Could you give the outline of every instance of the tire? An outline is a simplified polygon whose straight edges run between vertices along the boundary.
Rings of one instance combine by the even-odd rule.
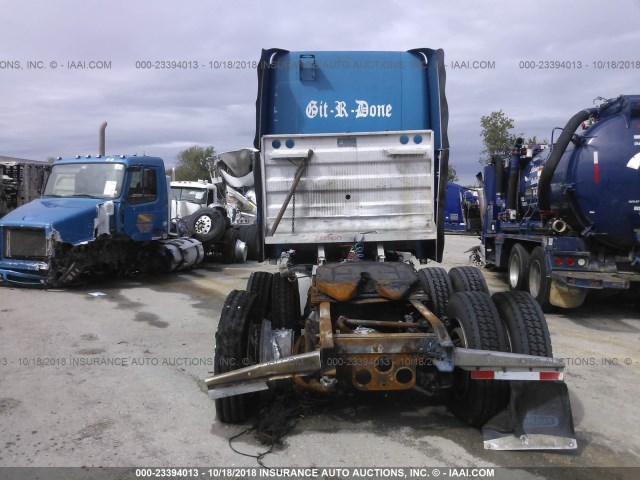
[[[224,236],[223,255],[223,262],[228,264],[235,263],[245,263],[247,256],[246,244],[243,251],[239,251],[236,244],[240,237],[238,230],[231,228],[226,231]]]
[[[246,239],[247,225],[236,225],[234,228],[238,231],[240,239],[246,242]]]
[[[216,341],[214,359],[214,373],[218,374],[234,370],[249,365],[247,352],[251,325],[256,323],[255,311],[256,297],[253,293],[237,290],[233,290],[228,296],[223,307],[216,335]],[[250,394],[244,394],[216,399],[215,402],[217,418],[223,423],[241,423],[245,421],[251,412],[257,410],[257,396]]]
[[[188,227],[192,233],[192,237],[204,243],[218,240],[224,236],[225,228],[225,220],[220,212],[211,208],[203,208],[192,214],[188,219]]]
[[[511,352],[547,357],[553,357],[550,336],[547,323],[543,313],[539,305],[528,292],[515,292],[500,292],[493,295],[492,299],[497,309],[508,334]]]
[[[445,269],[438,267],[425,268],[418,271],[418,278],[424,291],[429,297],[428,306],[433,313],[441,319],[446,313],[446,309],[448,302],[453,290],[449,277]]]
[[[496,351],[508,351],[507,338],[498,311],[488,295],[482,292],[456,292],[450,297],[446,312],[450,322],[450,336],[456,346],[476,349]],[[468,371],[457,368],[453,372],[453,384],[450,408],[452,412],[467,424],[476,427],[480,427],[506,406],[509,396],[509,382],[489,380],[472,380]]]
[[[457,292],[473,291],[478,292],[483,292],[489,295],[489,290],[485,279],[482,273],[478,268],[469,266],[464,266],[462,267],[455,267],[450,269],[449,276],[454,291]]]
[[[258,271],[256,272],[252,272],[247,283],[247,291],[254,293],[257,297],[257,318],[260,320],[270,317],[271,291],[273,273]]]
[[[509,256],[508,267],[508,283],[511,290],[527,291],[528,281],[528,269],[529,253],[521,244],[517,243],[512,246]]]
[[[260,242],[258,225],[253,225],[247,226],[244,235],[245,236],[244,241],[246,242],[248,250],[248,258],[252,260],[258,260],[259,253],[260,249]]]
[[[547,264],[545,251],[539,246],[534,248],[530,255],[529,259],[528,290],[531,295],[537,302],[540,306],[543,312],[547,313],[553,310],[553,306],[549,300],[550,296],[551,282],[550,272]]]
[[[272,328],[276,329],[278,328],[295,329],[300,319],[300,306],[297,276],[290,280],[290,277],[283,277],[279,272],[272,276],[271,315]]]

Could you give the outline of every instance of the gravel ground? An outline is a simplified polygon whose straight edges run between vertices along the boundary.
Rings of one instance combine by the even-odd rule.
[[[223,426],[216,421],[213,401],[209,400],[202,380],[212,372],[212,352],[217,321],[227,293],[234,288],[243,288],[252,270],[276,268],[252,263],[234,266],[207,265],[191,272],[130,280],[113,278],[76,289],[52,291],[0,287],[0,466],[258,466],[255,459],[233,453],[227,440],[248,426]],[[635,306],[619,302],[599,300],[574,311],[547,315],[555,356],[567,359],[566,380],[570,391],[579,449],[571,452],[499,452],[483,450],[480,432],[465,426],[439,405],[433,404],[417,393],[337,400],[314,415],[303,418],[275,452],[263,460],[269,466],[403,466],[432,465],[456,467],[500,466],[523,467],[571,466],[596,467],[640,467],[640,416],[638,409],[640,314]],[[469,264],[467,249],[479,243],[476,237],[447,236],[444,268]],[[255,454],[266,449],[248,434],[234,442],[236,449]],[[483,269],[492,293],[507,289],[502,276]],[[521,478],[532,478],[528,473],[522,472]]]

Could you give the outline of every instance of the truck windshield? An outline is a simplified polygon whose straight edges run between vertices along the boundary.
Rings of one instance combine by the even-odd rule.
[[[117,198],[122,192],[122,187],[125,170],[125,165],[118,163],[77,163],[72,164],[53,165],[52,170],[47,182],[43,195],[51,197],[81,197],[104,198]]]
[[[207,203],[207,190],[205,189],[192,188],[178,187],[171,187],[171,198],[176,200],[180,200],[203,205]]]

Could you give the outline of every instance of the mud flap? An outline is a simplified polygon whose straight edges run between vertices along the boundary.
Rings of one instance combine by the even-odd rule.
[[[485,449],[500,450],[537,450],[576,449],[577,445],[567,385],[560,381],[510,381],[510,402],[508,407],[490,420],[482,429],[484,444]]]
[[[554,279],[552,279],[549,297],[549,301],[552,305],[564,308],[576,308],[582,305],[585,301],[588,289],[584,288],[578,288],[569,286]]]

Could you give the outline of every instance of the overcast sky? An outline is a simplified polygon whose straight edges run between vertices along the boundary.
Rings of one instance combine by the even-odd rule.
[[[209,68],[209,63],[224,60],[257,62],[262,48],[280,47],[289,50],[407,50],[419,47],[444,48],[447,71],[446,91],[450,110],[451,161],[464,184],[474,182],[481,145],[479,118],[499,108],[515,120],[515,132],[549,139],[553,127],[562,127],[577,110],[592,106],[594,98],[640,93],[640,0],[600,1],[407,1],[216,1],[30,0],[0,0],[3,21],[0,30],[0,155],[42,160],[48,157],[96,154],[99,123],[107,119],[107,152],[161,156],[170,167],[181,150],[193,145],[214,145],[218,152],[252,146],[255,125],[256,71],[248,67],[231,70]],[[205,66],[194,70],[137,70],[136,61],[177,60],[194,61]],[[565,69],[521,68],[520,62],[565,61]],[[109,69],[72,69],[68,62],[110,61]],[[494,62],[494,68],[452,68],[466,61]]]

